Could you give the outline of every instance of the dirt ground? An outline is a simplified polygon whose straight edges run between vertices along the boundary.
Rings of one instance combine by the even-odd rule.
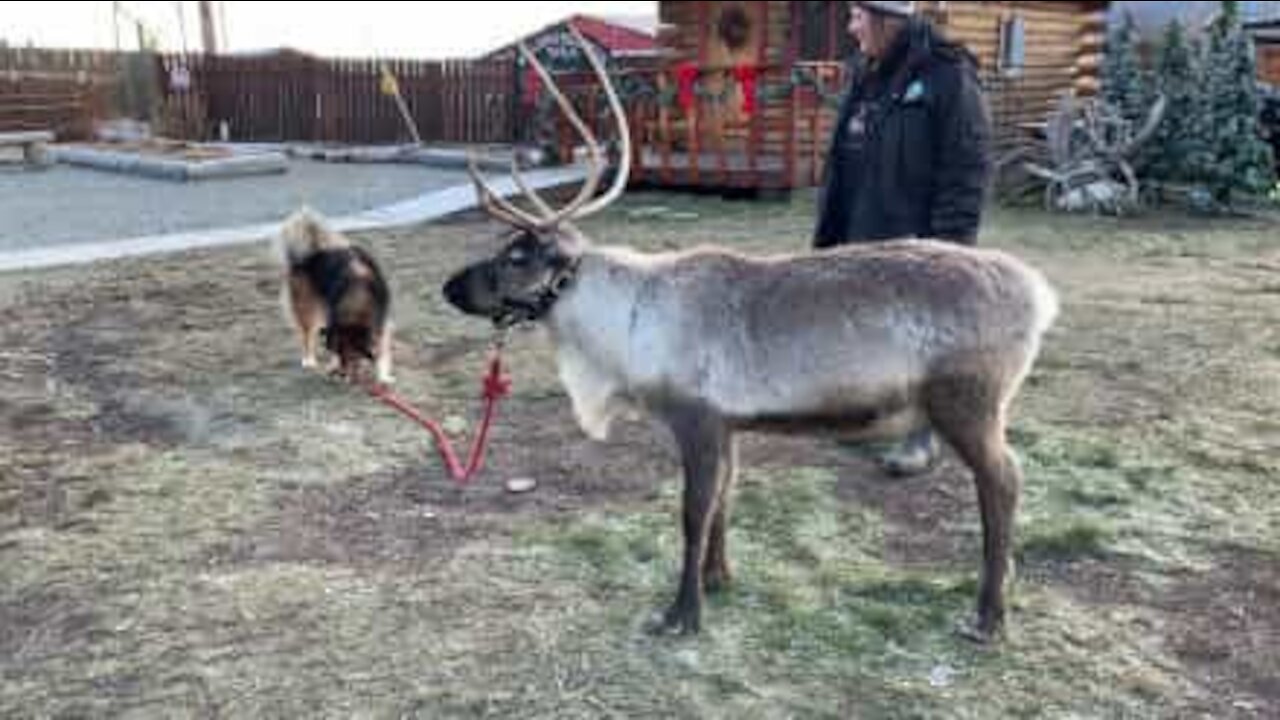
[[[0,717],[258,717],[1054,717],[1267,718],[1280,716],[1280,226],[1275,218],[1212,221],[1162,216],[1119,221],[996,211],[983,242],[1013,250],[1042,267],[1063,294],[1064,311],[1016,408],[1013,434],[1028,480],[1018,529],[1019,572],[1007,640],[995,649],[972,648],[950,631],[971,606],[980,547],[971,480],[951,458],[926,477],[888,481],[851,449],[806,439],[748,438],[729,545],[736,585],[709,603],[700,638],[651,640],[639,628],[673,591],[678,563],[678,470],[666,436],[640,419],[622,424],[607,443],[589,443],[572,421],[543,333],[518,332],[507,349],[515,393],[501,408],[486,471],[467,489],[451,486],[423,433],[351,389],[298,368],[296,344],[280,312],[277,274],[266,246],[106,263],[86,268],[0,276]],[[496,227],[472,216],[436,226],[361,236],[390,269],[396,297],[398,388],[469,439],[487,347],[487,328],[446,308],[437,289],[450,270],[492,248]],[[600,241],[660,249],[713,241],[760,252],[803,248],[812,199],[754,203],[636,194],[585,228]],[[539,488],[524,496],[505,493],[504,480],[535,477]]]

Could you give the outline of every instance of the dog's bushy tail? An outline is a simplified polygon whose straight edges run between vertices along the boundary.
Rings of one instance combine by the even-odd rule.
[[[292,215],[284,222],[276,239],[276,245],[281,262],[288,266],[301,263],[314,254],[321,251],[348,248],[349,244],[345,237],[327,227],[320,215],[309,208],[303,207]]]

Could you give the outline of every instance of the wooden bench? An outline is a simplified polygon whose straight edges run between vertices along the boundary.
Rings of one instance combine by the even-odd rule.
[[[50,165],[50,160],[47,146],[55,140],[55,134],[50,131],[24,131],[20,132],[0,132],[0,148],[9,147],[21,147],[24,161],[27,165],[38,167]]]

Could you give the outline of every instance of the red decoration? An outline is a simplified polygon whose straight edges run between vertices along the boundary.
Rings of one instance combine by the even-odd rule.
[[[756,107],[756,88],[758,76],[758,68],[753,65],[738,65],[732,69],[733,75],[741,87],[743,97],[742,106],[743,113],[747,115],[754,114]]]
[[[700,71],[695,63],[687,61],[679,65],[676,72],[678,87],[678,102],[683,111],[688,112],[695,102],[695,85]]]

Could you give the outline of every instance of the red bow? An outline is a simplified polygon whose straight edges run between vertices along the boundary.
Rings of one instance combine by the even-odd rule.
[[[678,87],[678,102],[683,111],[687,112],[693,106],[695,99],[695,85],[700,71],[695,63],[687,61],[678,66],[676,71]]]
[[[753,65],[740,65],[733,68],[733,75],[741,87],[743,96],[742,111],[747,115],[754,114],[756,107],[756,86],[758,75],[758,68]]]

